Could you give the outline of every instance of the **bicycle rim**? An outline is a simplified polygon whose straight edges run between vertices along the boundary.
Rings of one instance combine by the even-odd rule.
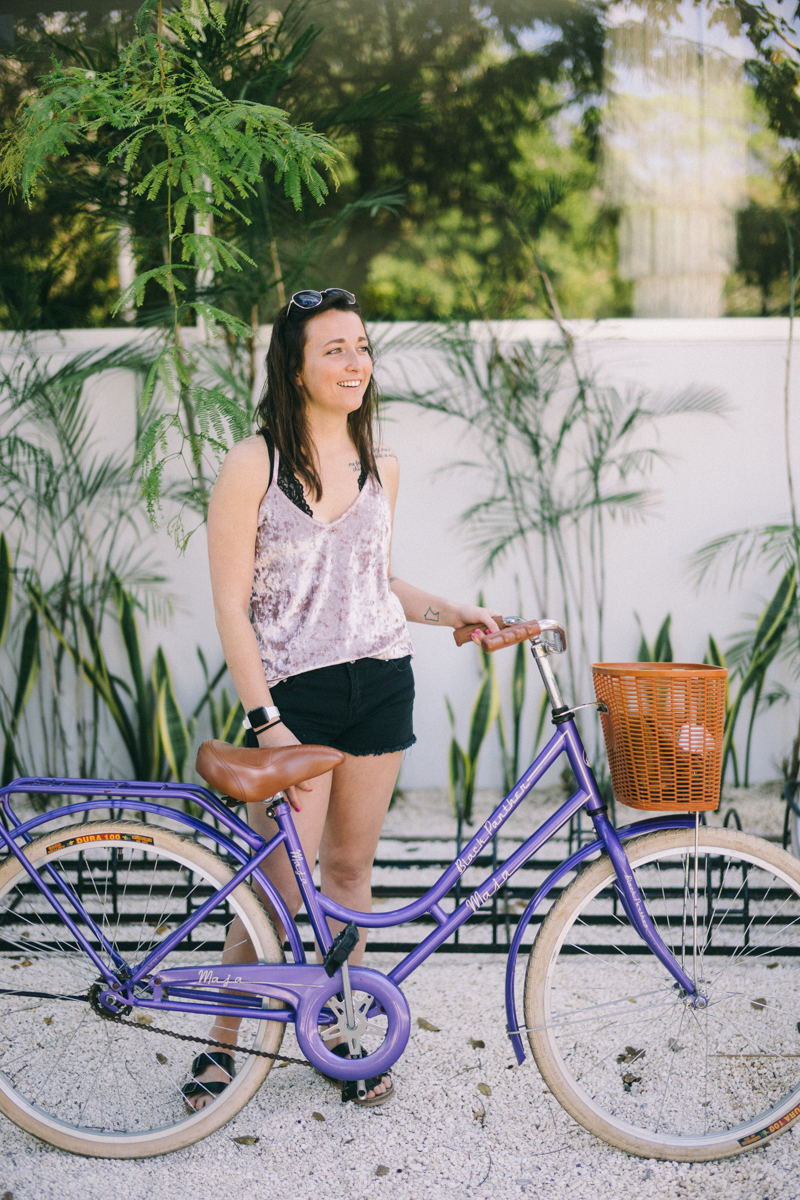
[[[541,1073],[560,1103],[582,1124],[609,1143],[636,1155],[673,1160],[703,1161],[741,1153],[781,1133],[800,1117],[800,1051],[798,985],[800,978],[800,864],[775,846],[732,830],[700,828],[696,856],[694,830],[665,831],[627,843],[626,852],[649,911],[661,935],[708,1001],[706,1007],[693,1006],[631,928],[615,894],[613,869],[606,855],[586,868],[563,893],[542,924],[530,956],[525,987],[525,1014],[531,1048]]]
[[[102,1018],[86,999],[100,973],[15,858],[8,858],[0,870],[0,1111],[25,1130],[64,1150],[103,1157],[145,1157],[190,1145],[230,1119],[259,1087],[273,1060],[237,1054],[235,1079],[213,1102],[196,1114],[188,1113],[180,1089],[188,1080],[191,1061],[204,1047],[154,1032],[154,1028],[206,1039],[214,1018],[207,1014],[136,1008],[126,1015],[134,1027]],[[113,963],[111,947],[133,968],[213,892],[232,877],[226,864],[189,838],[148,824],[96,821],[47,834],[26,848],[25,854],[84,932],[91,927],[75,916],[83,905],[107,944],[103,946],[96,932],[89,939],[105,963]],[[281,961],[283,956],[273,926],[253,892],[243,884],[158,965],[172,967],[219,962],[227,925],[239,916],[260,961]],[[278,1052],[284,1025],[250,1018],[240,1025],[239,1046]],[[79,900],[66,900],[51,871]]]

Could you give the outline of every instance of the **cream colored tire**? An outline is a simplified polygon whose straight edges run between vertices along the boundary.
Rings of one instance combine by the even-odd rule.
[[[229,1121],[258,1090],[274,1060],[237,1054],[235,1078],[213,1102],[196,1114],[188,1113],[181,1094],[193,1057],[204,1049],[201,1043],[179,1041],[153,1031],[149,1026],[196,1038],[207,1038],[213,1018],[205,1013],[134,1009],[127,1019],[143,1018],[144,1024],[120,1025],[97,1014],[84,997],[100,973],[13,856],[0,867],[0,1111],[21,1128],[56,1147],[78,1154],[112,1158],[141,1158],[176,1150],[202,1139]],[[135,965],[213,891],[232,879],[232,871],[220,858],[188,837],[148,824],[100,820],[45,834],[23,850],[28,860],[60,896],[49,871],[60,873],[93,917],[107,944],[100,956],[108,963],[113,945],[128,965]],[[214,925],[213,915],[158,965],[162,967],[220,963],[221,950],[208,948],[224,940],[227,922],[239,916],[260,962],[283,962],[283,951],[267,913],[249,885],[241,885],[229,896],[226,921]],[[283,1023],[247,1018],[240,1028],[239,1045],[277,1054],[284,1030]]]
[[[626,852],[661,937],[683,961],[709,1003],[705,1008],[693,1007],[680,993],[671,976],[634,933],[612,891],[614,871],[606,855],[586,867],[564,891],[542,923],[530,955],[525,984],[524,1013],[531,1049],[543,1078],[560,1104],[582,1125],[610,1144],[637,1156],[694,1161],[722,1158],[762,1145],[790,1127],[800,1116],[800,862],[776,846],[734,830],[701,827],[698,832],[697,909],[695,905],[695,830],[658,832],[626,843]]]

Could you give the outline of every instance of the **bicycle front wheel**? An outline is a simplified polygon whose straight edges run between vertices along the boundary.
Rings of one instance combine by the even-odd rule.
[[[135,1008],[125,1015],[126,1025],[103,1017],[91,1004],[91,990],[100,974],[15,857],[9,857],[0,869],[0,1111],[26,1131],[70,1152],[109,1158],[140,1158],[175,1150],[199,1140],[229,1120],[260,1087],[274,1060],[236,1054],[236,1075],[227,1088],[199,1113],[188,1113],[181,1094],[193,1058],[204,1046],[191,1040],[207,1038],[214,1018],[206,1014]],[[92,926],[79,916],[82,907],[97,927],[88,938],[105,963],[117,969],[114,951],[130,969],[140,962],[201,903],[233,876],[225,862],[190,839],[155,826],[129,822],[94,821],[45,835],[24,848],[25,855],[85,934]],[[250,887],[242,884],[160,963],[163,968],[219,962],[227,925],[238,916],[260,962],[281,962],[284,955],[269,917]],[[249,1018],[240,1026],[238,1046],[275,1053],[280,1049],[283,1024]]]
[[[775,846],[737,831],[702,827],[697,833],[684,829],[657,833],[626,843],[626,852],[649,911],[661,935],[707,1001],[704,1007],[692,1004],[630,926],[616,895],[613,869],[607,855],[592,863],[566,888],[541,925],[528,961],[524,1008],[531,1049],[544,1079],[563,1107],[585,1127],[609,1143],[633,1154],[670,1160],[701,1161],[733,1155],[764,1143],[800,1118],[800,971],[800,863]]]

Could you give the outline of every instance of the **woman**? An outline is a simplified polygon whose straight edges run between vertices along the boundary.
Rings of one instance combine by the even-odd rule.
[[[420,590],[390,574],[390,543],[400,470],[396,455],[386,446],[372,444],[376,399],[370,343],[354,296],[341,289],[297,292],[275,321],[267,358],[267,384],[257,413],[262,432],[237,444],[225,459],[211,498],[208,519],[209,556],[217,626],[233,682],[261,748],[303,743],[331,745],[345,753],[345,761],[328,774],[286,791],[307,861],[319,860],[322,890],[340,904],[362,912],[371,909],[371,867],[404,750],[413,744],[412,713],[414,690],[407,620],[452,627],[475,622],[495,631],[498,614],[477,606],[457,604]],[[230,1055],[199,1055],[185,1096],[198,1109],[225,1086],[234,1068]],[[293,915],[301,900],[284,848],[269,858],[265,867]],[[225,962],[249,961],[250,944],[234,922],[226,944]],[[393,1091],[389,1075],[367,1081],[366,1105],[385,1102]],[[247,813],[263,838],[274,836],[275,824],[255,807]],[[221,1042],[235,1039],[236,1023],[220,1017],[211,1034]],[[364,929],[350,961],[360,963],[366,938]]]

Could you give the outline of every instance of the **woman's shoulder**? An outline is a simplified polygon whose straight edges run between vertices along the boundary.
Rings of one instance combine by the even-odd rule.
[[[399,474],[399,460],[395,451],[390,447],[382,443],[374,445],[374,454],[378,471],[381,477],[396,478]]]
[[[266,489],[270,468],[269,454],[264,438],[258,434],[237,442],[227,453],[223,461],[218,480],[224,486],[236,486],[237,490],[243,489],[247,491],[261,489],[261,495]]]
[[[236,466],[245,466],[249,464],[260,464],[269,457],[265,440],[262,434],[258,433],[236,442],[227,453],[224,462],[229,462]]]

